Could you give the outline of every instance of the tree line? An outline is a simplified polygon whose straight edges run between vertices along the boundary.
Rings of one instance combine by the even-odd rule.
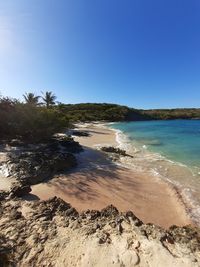
[[[33,93],[26,93],[23,95],[24,101],[21,101],[7,97],[0,96],[0,141],[4,142],[3,140],[19,139],[29,143],[48,142],[52,135],[60,131],[63,131],[70,127],[74,122],[101,121],[133,121],[156,120],[183,119],[200,119],[200,109],[178,109],[140,110],[121,105],[104,103],[92,103],[66,104],[60,103],[56,101],[57,97],[52,91],[47,91],[40,96]]]
[[[8,142],[13,139],[17,139],[29,143],[33,143],[48,142],[56,132],[63,131],[69,127],[69,121],[66,115],[59,111],[55,106],[56,102],[55,103],[56,97],[52,92],[47,91],[41,96],[37,96],[32,93],[25,93],[23,96],[25,101],[20,101],[16,99],[0,96],[0,141],[3,143]],[[42,102],[39,102],[41,98]]]

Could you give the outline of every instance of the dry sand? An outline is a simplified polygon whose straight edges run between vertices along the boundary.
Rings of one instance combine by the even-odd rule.
[[[166,228],[173,224],[181,226],[191,223],[184,206],[178,194],[165,182],[155,177],[151,174],[135,171],[125,166],[113,163],[111,159],[104,153],[97,150],[97,146],[110,145],[117,145],[115,132],[99,124],[80,125],[79,128],[89,132],[92,136],[88,137],[76,137],[76,140],[80,142],[86,150],[78,155],[79,166],[71,172],[62,175],[56,176],[48,182],[32,186],[32,194],[44,200],[56,195],[68,202],[79,211],[90,209],[99,209],[103,208],[107,205],[112,204],[122,211],[132,210],[142,221],[146,223],[150,222]]]

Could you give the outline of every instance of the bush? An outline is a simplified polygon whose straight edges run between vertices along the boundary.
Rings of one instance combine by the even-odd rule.
[[[26,142],[34,142],[32,143],[43,142],[49,140],[55,133],[63,130],[68,127],[69,124],[67,118],[57,110],[53,109],[47,109],[44,107],[38,107],[30,105],[17,102],[14,100],[6,98],[8,99],[0,99],[0,139],[20,139]]]

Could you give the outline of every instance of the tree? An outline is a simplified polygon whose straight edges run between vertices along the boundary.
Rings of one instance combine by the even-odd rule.
[[[56,96],[50,91],[45,91],[47,92],[43,93],[43,97],[42,98],[45,103],[46,107],[48,108],[53,105],[55,105]]]
[[[26,103],[30,105],[36,106],[39,105],[39,100],[40,96],[37,96],[33,93],[25,93],[23,96],[25,100]]]

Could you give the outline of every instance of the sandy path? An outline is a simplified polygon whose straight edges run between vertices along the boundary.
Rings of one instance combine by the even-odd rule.
[[[103,153],[95,149],[98,144],[107,145],[116,145],[115,133],[111,130],[98,126],[90,126],[85,129],[91,133],[91,137],[81,137],[75,138],[85,147],[85,151],[79,155],[79,167],[72,172],[55,177],[47,183],[38,184],[32,187],[32,193],[43,200],[56,195],[71,203],[78,211],[89,209],[101,209],[107,205],[112,204],[122,211],[132,210],[137,216],[145,222],[151,222],[164,227],[167,227],[173,224],[180,225],[191,223],[180,200],[174,191],[167,184],[148,174],[137,172],[123,166],[113,164],[111,160]]]

